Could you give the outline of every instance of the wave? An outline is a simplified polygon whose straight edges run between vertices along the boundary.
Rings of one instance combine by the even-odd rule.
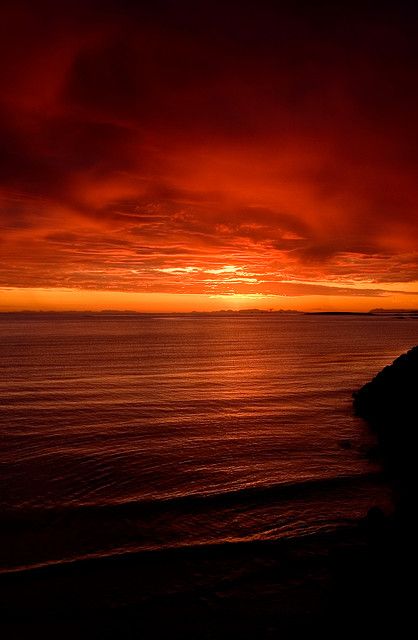
[[[181,561],[186,558],[194,558],[203,557],[206,561],[212,557],[226,557],[230,559],[236,554],[252,552],[257,553],[270,552],[272,548],[283,551],[287,549],[305,545],[307,541],[324,543],[327,539],[358,532],[359,520],[352,518],[348,518],[334,523],[328,522],[321,526],[310,529],[296,536],[289,536],[278,538],[262,538],[255,536],[249,536],[242,538],[228,538],[187,543],[178,542],[159,546],[151,546],[142,548],[137,546],[113,548],[87,553],[80,553],[73,556],[51,559],[12,566],[0,566],[0,583],[11,578],[41,572],[52,573],[64,571],[73,571],[78,577],[80,569],[87,566],[99,566],[113,564],[127,565],[131,569],[133,562],[140,561],[142,565],[148,562],[154,563],[158,557],[160,563],[175,558]]]
[[[89,517],[99,518],[120,517],[129,518],[157,514],[161,512],[175,513],[190,511],[196,513],[210,509],[224,509],[241,505],[248,506],[252,503],[263,505],[283,499],[308,498],[313,494],[347,488],[354,489],[372,483],[385,481],[383,471],[376,470],[368,473],[336,476],[325,478],[311,478],[294,482],[239,487],[220,492],[192,493],[145,499],[91,504],[82,503],[50,506],[43,508],[35,508],[27,507],[3,509],[0,516],[1,527],[10,527],[21,525],[29,526],[35,522],[54,520],[58,518]]]

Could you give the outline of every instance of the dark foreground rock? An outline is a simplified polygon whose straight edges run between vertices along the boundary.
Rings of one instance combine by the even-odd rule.
[[[391,365],[386,367],[359,390],[354,393],[354,407],[357,414],[369,421],[378,429],[379,433],[389,429],[388,437],[394,440],[408,433],[410,421],[418,421],[418,345],[396,359]]]
[[[390,365],[386,367],[369,382],[353,394],[355,413],[365,419],[377,435],[378,451],[389,482],[393,489],[395,511],[390,520],[390,535],[386,537],[385,551],[379,559],[381,575],[380,587],[386,595],[386,604],[392,611],[392,617],[401,623],[416,624],[416,591],[410,587],[416,582],[415,569],[416,547],[416,438],[415,434],[418,422],[418,345],[400,356]],[[370,522],[373,529],[378,532],[383,524],[381,514],[374,512],[371,516]]]
[[[353,394],[355,412],[369,423],[377,435],[381,458],[395,491],[398,518],[412,519],[416,516],[414,512],[416,477],[416,431],[418,424],[418,345],[396,359],[392,364],[386,367],[369,382]]]

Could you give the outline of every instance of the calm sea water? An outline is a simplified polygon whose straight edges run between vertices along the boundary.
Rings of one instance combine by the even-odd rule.
[[[0,396],[1,488],[0,566],[7,570],[132,551],[294,537],[330,530],[364,516],[371,504],[386,504],[389,497],[378,466],[367,458],[372,438],[366,426],[352,415],[351,393],[400,353],[418,343],[418,320],[360,316],[336,317],[266,314],[158,316],[6,314],[0,316]]]

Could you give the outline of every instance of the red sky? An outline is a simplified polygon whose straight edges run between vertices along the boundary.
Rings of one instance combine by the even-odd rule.
[[[45,308],[119,308],[171,310],[251,307],[310,309],[367,309],[373,307],[418,307],[418,82],[417,12],[412,3],[182,2],[3,2],[0,11],[0,224],[0,309]]]

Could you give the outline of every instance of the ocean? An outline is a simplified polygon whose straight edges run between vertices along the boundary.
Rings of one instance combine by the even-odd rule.
[[[366,425],[353,415],[351,394],[399,354],[418,343],[418,319],[381,316],[331,316],[267,313],[145,315],[140,314],[0,314],[0,399],[1,485],[0,570],[4,573],[95,558],[173,549],[294,539],[332,531],[363,518],[374,504],[390,510],[390,492],[378,463],[369,454],[375,438]]]

